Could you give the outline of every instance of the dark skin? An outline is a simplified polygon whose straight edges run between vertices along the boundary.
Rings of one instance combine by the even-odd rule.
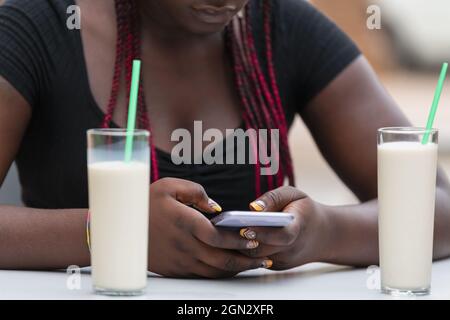
[[[351,64],[304,108],[301,115],[326,159],[341,178],[362,202],[358,205],[331,207],[316,202],[300,191],[291,187],[282,187],[260,197],[268,211],[288,211],[294,213],[296,220],[288,227],[275,230],[268,228],[254,228],[259,246],[255,249],[247,249],[250,241],[237,233],[215,229],[208,220],[187,205],[192,204],[206,211],[213,212],[208,203],[208,197],[201,186],[191,182],[177,179],[162,179],[152,184],[150,195],[150,211],[149,269],[162,275],[176,277],[228,277],[245,270],[256,268],[269,259],[273,261],[273,269],[281,270],[316,261],[362,266],[378,263],[376,176],[376,129],[387,126],[406,126],[410,124],[380,84],[366,60],[362,56]],[[192,128],[194,120],[203,119],[204,128],[236,128],[241,122],[240,105],[232,79],[230,63],[224,51],[221,33],[225,25],[204,23],[191,16],[189,7],[195,0],[140,1],[143,26],[143,70],[150,117],[159,121],[153,126],[156,147],[167,151],[171,150],[170,133],[177,128]],[[86,245],[84,228],[87,210],[45,210],[0,206],[0,269],[47,269],[64,268],[73,264],[84,266],[89,264],[89,253]],[[97,103],[104,111],[110,94],[116,33],[113,1],[78,0],[82,10],[82,36],[91,89]],[[2,181],[16,154],[32,114],[30,106],[12,86],[0,77],[0,181]],[[440,168],[437,179],[434,259],[450,256],[450,184]],[[125,123],[125,108],[118,108],[113,120],[122,127]],[[246,4],[246,0],[230,0],[238,9]],[[125,106],[125,93],[123,85],[118,106]],[[212,1],[219,5],[225,1]]]
[[[156,147],[169,152],[177,142],[171,142],[170,135],[177,128],[191,129],[195,120],[202,119],[205,129],[214,128],[223,130],[238,127],[242,122],[240,100],[234,86],[231,64],[225,50],[222,35],[223,25],[205,26],[189,16],[189,5],[195,1],[168,0],[170,1],[140,1],[142,24],[143,75],[145,80],[145,93],[150,107],[149,113],[151,118],[158,119],[158,125],[152,127]],[[84,16],[82,34],[91,89],[98,104],[105,112],[111,90],[111,82],[103,79],[112,79],[115,55],[116,29],[116,21],[113,1],[93,1],[79,0]],[[114,122],[121,126],[126,126],[125,108],[121,108],[114,114]],[[118,105],[123,106],[127,103],[123,83]],[[235,2],[240,9],[247,1],[239,0]],[[97,12],[104,13],[99,18]]]

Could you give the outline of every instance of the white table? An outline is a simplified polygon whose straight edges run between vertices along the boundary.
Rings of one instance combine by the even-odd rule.
[[[279,272],[264,270],[255,270],[243,273],[233,279],[221,280],[195,280],[162,278],[154,275],[149,277],[147,292],[144,296],[126,299],[175,299],[179,300],[204,299],[216,299],[221,300],[238,299],[395,299],[380,293],[375,289],[377,282],[372,280],[377,278],[377,273],[370,273],[365,269],[356,269],[319,263],[314,263],[284,272]],[[82,272],[80,284],[82,288],[73,290],[67,289],[68,275],[64,272],[0,271],[0,299],[106,299],[106,297],[94,295],[91,288],[91,278],[89,272]],[[450,259],[433,263],[433,271],[432,294],[418,299],[450,299]],[[73,285],[76,281],[69,282]]]

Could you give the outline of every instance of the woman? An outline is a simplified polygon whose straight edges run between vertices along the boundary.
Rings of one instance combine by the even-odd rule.
[[[85,131],[91,127],[125,126],[127,93],[132,58],[141,58],[143,62],[143,80],[139,105],[139,126],[151,129],[153,155],[149,251],[149,269],[167,277],[228,277],[245,270],[262,267],[281,270],[316,261],[362,266],[377,263],[376,130],[386,126],[409,126],[408,122],[382,87],[367,62],[352,42],[331,22],[305,1],[293,0],[252,1],[244,0],[133,0],[76,1],[81,10],[81,30],[69,30],[66,24],[68,7],[74,0],[7,0],[0,13],[0,180],[4,177],[12,162],[17,161],[26,208],[0,206],[0,268],[35,269],[64,268],[69,265],[89,266],[89,252],[85,240],[85,225],[88,206],[85,155]],[[178,128],[192,129],[195,120],[202,120],[204,128],[267,128],[280,130],[280,171],[272,176],[260,176],[254,165],[175,165],[170,161],[171,132]],[[300,114],[329,164],[361,201],[358,205],[334,207],[322,205],[293,187],[282,185],[284,179],[293,182],[292,165],[287,144],[287,132],[296,114]],[[286,211],[295,213],[295,221],[284,229],[254,228],[233,232],[214,229],[206,217],[192,207],[211,213],[218,207],[210,198],[215,199],[225,209],[246,209],[251,202],[253,210]],[[450,188],[446,176],[439,170],[437,182],[436,223],[434,258],[450,256]]]

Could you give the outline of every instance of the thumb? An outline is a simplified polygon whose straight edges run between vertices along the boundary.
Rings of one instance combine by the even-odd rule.
[[[250,204],[250,209],[253,211],[257,211],[261,212],[264,211],[268,211],[281,212],[288,205],[292,202],[308,197],[305,193],[291,186],[284,186],[279,188],[272,190],[264,194]]]

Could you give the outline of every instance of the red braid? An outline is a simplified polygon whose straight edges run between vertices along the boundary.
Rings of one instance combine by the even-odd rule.
[[[276,127],[276,123],[273,122],[273,115],[272,113],[273,105],[271,96],[260,68],[254,44],[253,35],[251,25],[252,23],[250,14],[250,10],[246,9],[245,12],[245,23],[241,24],[243,31],[244,38],[243,36],[244,45],[247,49],[249,66],[248,67],[251,71],[251,77],[260,103],[259,107],[263,112],[265,124],[259,128],[265,128],[270,129]],[[274,184],[272,175],[266,175],[268,188],[272,189],[282,184],[277,179],[277,185]],[[268,140],[265,142],[267,146],[271,146],[269,150],[273,150],[270,136],[268,136]],[[277,174],[277,176],[281,174],[281,167]],[[275,159],[279,164],[279,158]],[[259,113],[257,109],[255,113]],[[278,154],[276,154],[277,158]]]
[[[275,97],[277,116],[280,125],[282,144],[282,149],[285,152],[284,157],[286,163],[285,170],[286,168],[290,186],[295,184],[293,172],[292,160],[288,143],[288,128],[283,107],[282,106],[281,98],[276,80],[276,76],[273,61],[274,61],[273,54],[271,31],[272,26],[271,23],[271,1],[264,1],[264,21],[265,19],[264,27],[265,33],[264,31],[266,46],[267,60],[269,76],[271,84],[271,87]]]
[[[112,121],[114,112],[117,105],[117,99],[120,88],[120,78],[122,74],[123,67],[125,67],[125,82],[127,99],[129,96],[129,89],[131,85],[131,72],[132,60],[140,58],[140,43],[141,45],[139,18],[135,2],[127,0],[116,0],[115,5],[117,20],[117,30],[116,53],[113,81],[110,98],[102,125],[105,129],[110,126]],[[150,131],[150,124],[146,110],[143,86],[143,82],[141,80],[138,101],[138,127],[146,129]],[[159,179],[159,173],[157,167],[157,161],[155,149],[151,139],[151,163],[152,171],[151,178],[153,182]]]
[[[241,61],[246,64],[242,69],[245,71],[245,76],[251,84],[251,89],[244,93],[240,89],[241,101],[244,97],[243,94],[257,99],[259,104],[256,108],[247,108],[246,112],[251,113],[247,116],[251,119],[256,114],[262,113],[264,120],[264,125],[258,124],[259,128],[267,128],[271,129],[278,128],[280,131],[280,158],[275,159],[278,161],[281,159],[280,169],[277,174],[276,186],[282,185],[286,174],[290,184],[294,184],[291,156],[290,155],[287,136],[288,130],[279,92],[277,84],[273,62],[272,41],[271,4],[271,0],[262,0],[263,11],[264,35],[268,71],[270,86],[266,80],[259,62],[252,30],[252,24],[249,5],[245,10],[245,21],[241,20],[239,24],[240,30],[234,30],[233,25],[229,28],[229,32],[233,34],[235,43],[241,41],[240,52],[233,51],[234,61]],[[271,151],[274,151],[274,145],[269,136],[267,143]],[[272,189],[271,176],[267,176],[268,187]],[[238,79],[243,76],[235,76]]]
[[[140,19],[135,1],[130,1],[131,7],[131,12],[129,15],[129,24],[131,27],[131,33],[132,37],[129,45],[131,54],[128,62],[127,81],[127,91],[129,94],[129,89],[131,85],[131,81],[132,61],[135,59],[141,59],[141,44]],[[150,131],[150,123],[148,117],[147,108],[145,102],[145,94],[143,88],[144,81],[141,76],[139,87],[138,104],[138,120],[141,127]],[[156,152],[153,141],[153,135],[150,138],[150,148],[152,175],[151,173],[152,181],[155,181],[159,179],[159,174],[157,162]]]
[[[272,28],[271,21],[271,11],[270,0],[264,0],[264,32],[266,43],[266,48],[269,73],[273,92],[271,93],[262,71],[262,69],[258,60],[253,33],[251,30],[251,23],[250,10],[246,10],[247,26],[249,29],[247,40],[247,45],[249,48],[252,55],[252,59],[251,62],[256,70],[258,75],[259,84],[262,86],[265,98],[267,101],[270,107],[271,116],[276,120],[277,127],[280,131],[281,145],[280,144],[281,157],[283,164],[277,174],[277,185],[279,186],[283,184],[284,170],[287,173],[290,184],[294,184],[293,174],[287,136],[288,131],[283,109],[282,110],[281,99],[278,90],[273,63],[271,32]],[[272,93],[276,97],[272,98]],[[266,121],[270,124],[269,120]],[[269,145],[273,148],[272,144]]]
[[[255,117],[247,116],[252,114],[251,109],[251,105],[247,98],[249,95],[253,102],[252,96],[248,94],[249,90],[246,78],[241,76],[244,74],[244,70],[241,56],[237,47],[237,42],[233,40],[232,36],[233,32],[229,32],[228,37],[230,45],[230,49],[232,50],[234,59],[233,63],[234,67],[234,73],[236,80],[236,84],[244,107],[243,118],[245,125],[245,129],[255,128],[259,127],[258,123]],[[257,148],[255,148],[257,142],[253,140],[249,142],[252,148],[251,152],[255,161],[255,193],[257,196],[261,195],[260,166],[260,164],[258,155]],[[234,30],[234,29],[231,23],[231,29]]]

